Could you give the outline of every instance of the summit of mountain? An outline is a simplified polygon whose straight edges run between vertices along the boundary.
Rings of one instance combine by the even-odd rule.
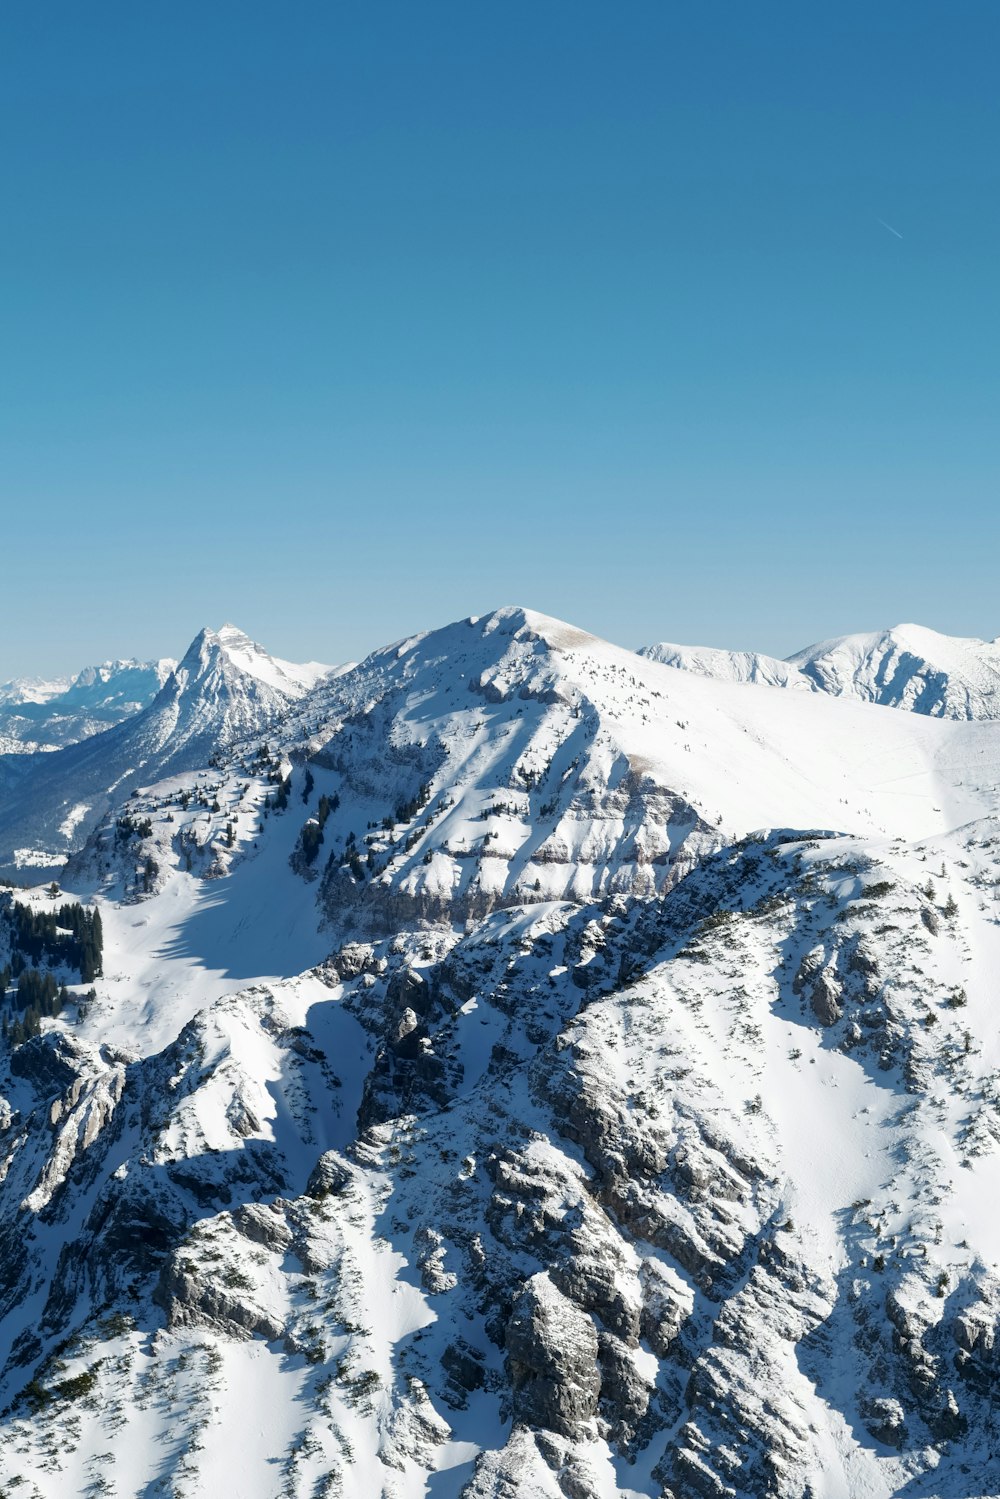
[[[919,625],[903,624],[881,631],[851,634],[819,642],[783,660],[759,653],[661,643],[641,648],[639,654],[677,668],[721,680],[761,684],[817,692],[900,709],[927,716],[979,720],[1000,718],[1000,641],[946,635]]]

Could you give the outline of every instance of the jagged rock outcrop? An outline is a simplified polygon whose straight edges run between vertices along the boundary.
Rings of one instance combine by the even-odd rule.
[[[572,1439],[590,1434],[600,1392],[600,1378],[597,1367],[598,1339],[591,1319],[555,1287],[549,1276],[542,1271],[529,1280],[515,1299],[506,1328],[505,1345],[510,1368],[513,1419]]]

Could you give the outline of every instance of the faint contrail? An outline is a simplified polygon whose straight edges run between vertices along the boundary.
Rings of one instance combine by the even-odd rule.
[[[903,235],[892,226],[882,219],[878,217],[877,222],[888,231],[899,239],[903,239]]]

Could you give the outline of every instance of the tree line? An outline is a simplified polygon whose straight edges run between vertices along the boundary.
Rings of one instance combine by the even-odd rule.
[[[13,1047],[40,1033],[42,1018],[57,1016],[72,997],[68,989],[45,964],[78,972],[82,983],[90,983],[102,972],[103,932],[99,910],[87,911],[80,904],[67,902],[54,909],[41,911],[14,901],[4,913],[11,959],[0,970],[0,1034]]]
[[[103,932],[100,914],[96,908],[90,913],[78,903],[64,903],[53,911],[42,911],[14,902],[9,915],[10,925],[11,966],[15,976],[24,969],[29,961],[36,966],[44,959],[52,966],[65,966],[80,973],[81,982],[90,983],[101,971],[103,948]]]

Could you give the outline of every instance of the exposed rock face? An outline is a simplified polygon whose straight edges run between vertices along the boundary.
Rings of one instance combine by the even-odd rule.
[[[1000,1374],[1000,1296],[994,1290],[994,1300],[975,1303],[957,1314],[952,1325],[952,1334],[957,1347],[954,1361],[957,1372],[962,1380],[982,1394],[995,1391]]]
[[[600,1378],[597,1367],[598,1341],[592,1321],[558,1290],[544,1272],[531,1278],[515,1300],[506,1329],[506,1348],[510,1369],[514,1419],[573,1439],[590,1433],[600,1391]]]
[[[44,1099],[63,1093],[76,1081],[85,1054],[71,1037],[55,1034],[34,1037],[18,1048],[11,1057],[10,1065],[13,1075],[29,1082],[37,1098]]]
[[[937,1038],[926,1025],[926,980],[910,975],[922,896],[864,874],[848,887],[834,841],[814,847],[808,870],[797,846],[744,844],[704,863],[665,900],[543,907],[512,918],[499,912],[467,933],[435,932],[337,951],[308,981],[309,1005],[297,1001],[295,984],[237,994],[189,1023],[163,1054],[138,1062],[55,1035],[21,1049],[12,1082],[20,1090],[1,1137],[7,1174],[40,1231],[62,1245],[42,1315],[12,1340],[5,1378],[13,1398],[66,1330],[80,1301],[122,1308],[192,1348],[263,1340],[307,1374],[310,1444],[290,1469],[301,1488],[322,1467],[350,1481],[351,1465],[330,1427],[360,1420],[385,1473],[427,1472],[491,1410],[496,1435],[462,1479],[465,1495],[604,1499],[610,1460],[648,1472],[647,1492],[670,1496],[822,1492],[815,1430],[828,1400],[892,1484],[926,1452],[976,1454],[997,1376],[997,1284],[984,1269],[938,1268],[938,1227],[912,1207],[903,1241],[894,1196],[933,1207],[922,1124]],[[840,1187],[844,1270],[834,1277],[816,1235],[831,1232],[798,1165],[798,1194],[788,1186],[800,1126],[769,1110],[763,1075],[765,1045],[787,1066],[806,1108],[827,1102],[821,1069],[835,1067],[836,1134],[809,1163],[814,1176],[850,1147],[856,1179]],[[914,1110],[889,1187],[865,1163],[867,1089]],[[36,1245],[4,1230],[0,1290],[11,1310],[38,1266]],[[946,988],[937,1024],[962,1037],[963,996]],[[984,1094],[964,1147],[975,1162],[992,1117]],[[881,894],[813,899],[818,884]],[[968,1087],[963,1041],[951,1066],[956,1090]],[[830,1374],[849,1366],[850,1395]],[[24,1150],[42,1130],[48,1154]]]
[[[441,1364],[446,1376],[445,1392],[447,1404],[456,1409],[465,1409],[468,1404],[468,1395],[483,1387],[485,1381],[484,1358],[480,1352],[460,1338],[446,1347],[441,1356]]]
[[[332,851],[322,878],[321,899],[331,923],[346,936],[362,931],[379,937],[422,923],[481,921],[496,910],[529,902],[612,893],[647,896],[671,887],[703,850],[718,845],[718,832],[676,787],[666,783],[657,766],[616,739],[618,712],[605,717],[588,693],[592,684],[589,663],[577,674],[575,652],[587,649],[589,638],[527,611],[509,608],[375,654],[331,689],[340,719],[314,763],[337,772],[341,786],[352,795],[386,802],[389,811],[382,828],[367,835],[370,877],[351,861],[347,848]],[[475,805],[464,806],[469,755],[469,691],[486,705],[482,712],[515,733],[520,754],[511,762],[507,728],[475,753]],[[630,653],[619,653],[605,668],[623,697],[623,719],[663,694],[658,684],[639,690],[634,673],[646,669]],[[442,680],[442,652],[465,694],[457,701]],[[449,835],[467,816],[483,821],[482,833]]]
[[[183,1268],[183,1261],[172,1260],[162,1274],[154,1295],[156,1301],[166,1312],[168,1325],[172,1328],[204,1325],[234,1337],[249,1337],[257,1335],[269,1340],[279,1340],[285,1327],[265,1310],[256,1306],[248,1298],[243,1287],[236,1283],[233,1290],[226,1289],[196,1273]]]
[[[337,1151],[329,1150],[322,1155],[308,1178],[306,1190],[310,1197],[321,1197],[331,1194],[338,1195],[344,1192],[351,1180],[351,1169]]]
[[[816,979],[812,987],[810,1000],[813,1011],[822,1025],[831,1027],[841,1018],[843,1013],[839,1000],[838,990],[831,976],[823,971]]]
[[[273,1251],[280,1252],[288,1248],[292,1242],[293,1235],[283,1215],[276,1206],[253,1203],[245,1203],[235,1210],[232,1215],[233,1224],[244,1237]]]

